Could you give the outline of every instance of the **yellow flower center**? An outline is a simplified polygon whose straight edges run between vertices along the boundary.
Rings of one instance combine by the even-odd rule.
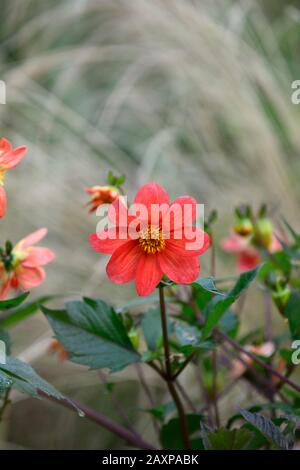
[[[148,254],[154,254],[161,251],[165,249],[166,242],[163,238],[162,232],[159,227],[149,225],[146,229],[141,230],[139,240],[139,244],[143,251],[144,251]]]

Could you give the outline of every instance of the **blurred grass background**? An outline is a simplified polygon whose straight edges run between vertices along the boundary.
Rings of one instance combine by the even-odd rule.
[[[220,215],[216,230],[218,239],[229,226],[233,207],[246,201],[255,205],[268,201],[278,216],[283,214],[297,226],[298,222],[300,158],[300,108],[291,103],[291,82],[300,78],[300,2],[283,0],[270,1],[188,0],[60,0],[1,0],[2,19],[0,29],[0,77],[7,85],[7,105],[0,105],[1,133],[17,144],[28,144],[29,151],[21,165],[7,177],[8,212],[1,224],[1,244],[9,237],[14,242],[41,226],[50,228],[46,244],[57,252],[57,260],[47,268],[47,281],[32,297],[46,293],[63,293],[70,299],[84,294],[97,296],[120,303],[135,296],[133,286],[112,286],[105,278],[105,257],[99,257],[88,248],[87,234],[95,229],[97,217],[88,215],[84,205],[87,199],[83,189],[87,186],[102,183],[109,168],[126,175],[129,195],[133,195],[139,185],[152,180],[164,185],[172,196],[192,194],[209,209],[217,208]],[[92,424],[50,405],[15,395],[10,414],[2,431],[2,448],[120,448],[123,444]],[[57,365],[57,359],[45,354],[51,334],[43,317],[38,314],[13,330],[14,352],[32,363],[42,374],[65,392],[95,404],[111,416],[118,415],[96,374],[70,364]],[[129,371],[118,376],[117,399],[122,398],[132,421],[149,435],[153,434],[147,415],[134,411],[136,403],[145,406],[145,396],[138,392],[135,372]],[[234,273],[233,261],[218,253],[218,275]],[[234,405],[248,398],[249,390],[237,390],[232,398]],[[245,311],[260,324],[261,318],[255,301]],[[156,395],[164,392],[156,382],[152,381]],[[204,258],[203,275],[209,274],[208,262]],[[223,406],[225,415],[228,407],[227,401]]]

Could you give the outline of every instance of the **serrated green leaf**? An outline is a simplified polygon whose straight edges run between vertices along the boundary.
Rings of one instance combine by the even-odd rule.
[[[264,410],[275,410],[275,409],[289,413],[293,413],[295,410],[292,405],[289,404],[284,402],[277,402],[271,403],[273,402],[263,403],[256,404],[247,408],[246,411],[253,413]],[[227,428],[230,428],[234,423],[235,422],[241,418],[241,413],[236,413],[236,414],[230,417],[227,423]]]
[[[223,315],[229,308],[249,286],[256,276],[260,268],[260,265],[254,269],[250,271],[245,272],[240,275],[236,283],[232,289],[223,297],[217,296],[208,304],[205,310],[204,314],[206,318],[206,322],[202,330],[203,338],[207,337],[218,323]]]
[[[141,361],[141,357],[133,347],[125,328],[119,316],[113,309],[113,308],[101,300],[94,300],[85,298],[83,302],[79,301],[70,302],[66,304],[66,311],[57,311],[42,307],[42,309],[54,331],[57,338],[69,353],[71,361],[94,368],[108,368],[112,371],[118,371],[130,364]]]
[[[290,449],[293,445],[281,432],[279,427],[274,424],[270,419],[262,415],[256,413],[252,413],[246,410],[241,409],[240,412],[243,417],[247,422],[251,424],[261,432],[270,442],[275,444],[279,448],[286,450]]]
[[[9,381],[11,386],[23,393],[36,397],[39,397],[38,392],[41,391],[47,395],[54,397],[60,400],[64,399],[64,396],[51,385],[37,374],[31,366],[11,356],[7,356],[6,364],[0,364],[0,379]]]

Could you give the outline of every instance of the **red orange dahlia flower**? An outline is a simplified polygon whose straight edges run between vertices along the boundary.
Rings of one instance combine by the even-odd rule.
[[[3,138],[0,141],[0,218],[4,216],[6,211],[6,194],[3,186],[5,177],[7,171],[14,167],[18,165],[24,156],[27,150],[26,146],[21,146],[14,149],[11,144],[7,139]]]
[[[108,276],[112,282],[119,284],[126,283],[135,279],[137,292],[141,296],[149,295],[159,283],[164,275],[174,282],[184,284],[192,283],[199,275],[200,266],[198,256],[206,251],[210,244],[210,238],[206,233],[193,226],[196,216],[196,202],[192,197],[186,196],[177,198],[171,203],[168,195],[162,187],[155,183],[148,183],[139,190],[135,197],[133,207],[130,212],[125,206],[121,196],[111,205],[108,213],[110,220],[114,223],[114,227],[90,235],[89,239],[92,247],[95,251],[112,255],[106,269]]]
[[[94,212],[100,206],[104,204],[109,204],[115,201],[119,197],[120,193],[117,187],[111,186],[92,186],[85,189],[87,193],[92,195],[90,201],[86,204],[90,207],[89,212]]]
[[[47,228],[41,228],[23,239],[14,247],[6,253],[1,252],[0,271],[0,278],[1,282],[0,299],[5,298],[11,288],[19,289],[20,288],[26,290],[39,286],[45,280],[45,270],[41,267],[51,262],[55,257],[54,253],[49,249],[44,247],[37,247],[33,246],[41,240],[47,233]]]

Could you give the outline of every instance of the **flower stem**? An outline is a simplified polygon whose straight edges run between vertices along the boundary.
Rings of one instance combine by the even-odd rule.
[[[6,409],[10,403],[9,397],[11,389],[9,387],[5,392],[2,401],[2,405],[0,411],[0,423],[3,419],[3,416]]]
[[[167,384],[169,391],[173,399],[177,409],[180,424],[182,439],[185,449],[191,449],[189,438],[188,428],[187,421],[184,409],[174,384],[171,367],[170,356],[170,352],[168,338],[167,323],[166,308],[165,303],[163,286],[159,285],[159,292],[160,304],[161,316],[162,330],[163,340],[165,359],[165,380]]]
[[[78,402],[77,400],[67,398],[61,399],[55,398],[57,397],[47,395],[44,391],[39,390],[39,394],[40,396],[63,406],[73,411],[76,411],[76,409],[83,413],[83,416],[101,426],[124,440],[130,445],[144,450],[155,450],[154,446],[147,442],[138,434],[113,421],[109,418],[95,410],[90,408],[87,406]]]
[[[212,353],[212,395],[213,405],[215,417],[215,422],[218,429],[220,426],[220,418],[218,404],[217,375],[217,354],[216,350],[213,350]]]

